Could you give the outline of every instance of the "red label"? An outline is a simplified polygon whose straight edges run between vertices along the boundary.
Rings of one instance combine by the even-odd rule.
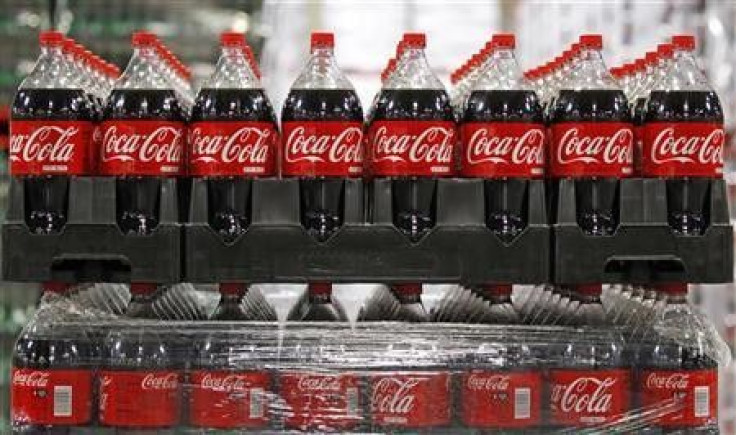
[[[40,370],[24,368],[13,368],[11,372],[11,417],[14,424],[23,425],[80,425],[90,422],[92,402],[92,372],[84,370]]]
[[[644,176],[670,176],[721,177],[723,172],[723,158],[725,139],[725,135],[722,124],[705,122],[701,123],[682,122],[678,123],[662,123],[657,122],[644,124],[643,133],[642,168]]]
[[[613,369],[609,370],[553,370],[550,374],[550,406],[552,423],[568,426],[577,426],[598,425],[615,421],[622,417],[622,414],[629,411],[630,399],[630,379],[628,370]]]
[[[91,152],[91,141],[94,124],[89,121],[27,120],[11,120],[10,125],[10,142],[9,147],[10,171],[12,175],[30,175],[53,174],[79,175],[88,174],[90,170]]]
[[[166,427],[175,425],[178,421],[179,407],[179,376],[178,372],[162,371],[103,371],[101,375],[100,396],[100,420],[102,424],[110,426],[127,427]]]
[[[180,122],[156,120],[143,120],[127,119],[106,121],[101,124],[101,146],[99,166],[100,172],[105,175],[162,175],[175,176],[182,174],[182,160],[184,136],[184,125]]]
[[[450,176],[454,174],[455,168],[455,155],[456,127],[452,121],[390,121],[375,121],[370,125],[367,135],[367,151],[370,157],[370,172],[376,176]]]
[[[467,426],[489,428],[517,428],[534,426],[540,423],[541,398],[543,382],[541,372],[502,372],[483,370],[473,370],[462,375],[462,419]]]
[[[363,136],[361,123],[350,121],[325,121],[303,122],[284,122],[282,140],[283,144],[282,167],[282,174],[288,176],[329,176],[348,177],[361,176],[363,172]]]
[[[306,430],[316,429],[323,430],[348,430],[356,426],[361,419],[361,403],[358,377],[352,374],[327,374],[304,372],[283,373],[280,378],[281,384],[281,397],[285,402],[286,408],[284,412],[286,426],[291,429]]]
[[[663,412],[656,418],[656,423],[661,426],[696,427],[703,426],[707,424],[717,422],[718,390],[717,377],[717,370],[646,370],[641,372],[640,387],[643,407],[651,409],[659,408]]]
[[[266,393],[270,390],[270,376],[266,373],[256,372],[194,371],[190,376],[191,391],[189,400],[190,406],[189,412],[190,424],[199,427],[229,429],[244,427],[262,427],[268,423],[268,406]]]
[[[447,372],[391,372],[372,375],[370,383],[371,389],[371,416],[374,423],[381,426],[388,426],[412,428],[421,428],[446,425],[450,423],[451,412],[450,377]]]
[[[274,124],[263,122],[221,121],[195,123],[190,126],[188,135],[189,153],[189,174],[195,176],[275,176],[278,133]]]
[[[536,178],[544,175],[545,161],[545,130],[543,125],[528,123],[500,123],[468,123],[461,126],[461,136],[463,147],[461,163],[461,175],[469,177],[481,177],[485,178],[504,177],[531,177]]]
[[[633,175],[633,127],[630,123],[613,122],[587,123],[561,123],[551,126],[550,161],[550,172],[553,177],[587,177],[591,176],[612,177],[623,177]]]

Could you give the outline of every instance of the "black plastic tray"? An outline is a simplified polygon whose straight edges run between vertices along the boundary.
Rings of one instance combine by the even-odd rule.
[[[733,230],[729,219],[726,184],[724,180],[713,180],[710,185],[708,200],[710,224],[702,236],[682,236],[673,232],[667,222],[667,198],[665,180],[633,178],[620,181],[619,190],[619,226],[612,236],[591,236],[583,233],[576,221],[575,182],[571,180],[561,180],[558,189],[556,222],[553,226],[553,243],[552,256],[554,282],[567,284],[584,283],[640,283],[673,281],[695,283],[721,283],[733,281]]]
[[[480,180],[450,179],[438,180],[436,188],[436,226],[415,244],[392,224],[392,182],[388,180],[374,180],[371,189],[365,189],[362,180],[346,180],[343,187],[344,225],[329,239],[322,243],[307,233],[300,223],[299,181],[295,179],[259,179],[252,182],[250,194],[252,222],[244,234],[230,244],[226,244],[207,224],[207,190],[205,181],[198,179],[193,181],[189,224],[185,224],[185,279],[191,282],[300,282],[326,280],[334,282],[457,282],[472,284],[497,282],[512,283],[541,283],[549,280],[550,229],[547,223],[544,182],[530,181],[527,190],[528,212],[528,227],[509,244],[505,244],[485,226],[484,182]],[[368,222],[365,203],[372,203],[372,221]]]
[[[34,282],[56,281],[61,282],[127,282],[168,283],[181,281],[181,226],[178,222],[176,179],[162,179],[160,197],[160,223],[149,236],[124,235],[117,226],[116,215],[116,187],[114,177],[76,177],[69,180],[68,220],[62,231],[56,234],[40,235],[30,233],[24,219],[24,183],[22,179],[11,179],[9,194],[9,206],[6,220],[2,227],[2,270],[4,280]]]

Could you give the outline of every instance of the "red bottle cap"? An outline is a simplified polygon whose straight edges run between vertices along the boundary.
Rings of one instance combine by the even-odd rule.
[[[602,291],[602,284],[581,284],[573,286],[573,289],[576,293],[593,296],[600,295]]]
[[[241,46],[245,45],[245,34],[238,32],[223,32],[220,37],[220,42],[221,46]]]
[[[219,283],[219,291],[221,294],[236,295],[245,293],[247,289],[247,285],[244,283]]]
[[[634,64],[635,67],[637,71],[644,71],[646,68],[646,60],[644,59],[637,59]]]
[[[62,44],[62,48],[64,52],[71,54],[75,54],[76,50],[76,42],[75,40],[71,38],[65,37],[63,40]]]
[[[658,54],[655,52],[647,52],[645,55],[645,60],[647,65],[652,66],[656,65],[658,61]]]
[[[155,45],[160,44],[156,35],[150,32],[146,31],[138,31],[133,34],[131,39],[133,46]]]
[[[581,35],[579,41],[581,48],[593,49],[600,50],[602,49],[603,45],[602,35],[598,34],[584,34],[586,35]]]
[[[494,296],[504,296],[511,295],[514,287],[510,284],[492,284],[490,285],[485,285],[484,290],[487,295]]]
[[[515,48],[515,35],[510,33],[502,33],[493,35],[492,40],[492,45],[498,48],[513,49]]]
[[[399,59],[401,55],[404,51],[406,47],[406,43],[402,40],[397,44],[395,52],[395,58]]]
[[[687,294],[688,288],[687,283],[677,282],[672,283],[660,283],[655,285],[656,290],[664,293],[671,294]]]
[[[686,35],[674,35],[671,39],[672,44],[676,49],[681,50],[686,50],[690,51],[695,49],[695,37],[692,35]]]
[[[426,46],[426,35],[423,33],[404,33],[402,40],[408,48],[409,47],[417,49],[424,49]]]
[[[330,32],[313,32],[311,35],[311,49],[320,48],[334,48],[334,34]]]
[[[43,45],[51,45],[58,46],[62,44],[64,40],[64,36],[61,32],[55,31],[44,31],[39,34],[39,43]]]
[[[61,294],[66,292],[71,286],[71,285],[67,283],[55,282],[46,282],[42,284],[42,288],[44,292],[48,292]]]
[[[153,283],[132,283],[130,286],[130,292],[133,294],[149,294],[155,292],[157,285]]]
[[[658,55],[660,59],[671,59],[673,56],[673,46],[672,44],[668,44],[664,43],[666,44],[659,44],[657,47],[657,55]]]
[[[392,286],[397,293],[404,295],[421,295],[422,291],[422,284],[418,283],[404,283],[402,284],[395,284]]]
[[[572,51],[573,55],[573,56],[577,56],[579,53],[581,48],[581,44],[579,43],[572,43],[571,46],[570,50]]]
[[[308,283],[308,293],[311,295],[330,295],[332,291],[332,283]]]

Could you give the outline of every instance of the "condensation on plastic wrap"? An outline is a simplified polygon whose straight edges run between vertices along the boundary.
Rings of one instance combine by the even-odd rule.
[[[644,429],[717,430],[717,369],[731,360],[725,344],[705,318],[691,310],[668,311],[651,319],[651,327],[635,332],[626,327],[574,327],[440,323],[361,322],[355,323],[164,321],[130,319],[114,314],[116,308],[75,292],[71,296],[45,295],[35,316],[18,339],[12,371],[12,414],[16,430],[31,431],[56,426],[73,428],[72,433],[105,433],[120,429],[153,429],[182,433],[202,433],[211,429],[230,433],[300,431],[327,432],[370,432],[411,431],[446,433],[485,430],[637,431]],[[258,292],[282,313],[304,295],[304,286],[264,288]],[[427,291],[431,317],[444,308],[442,300],[461,297],[457,285]],[[178,299],[189,293],[202,306],[212,306],[211,293],[179,288]],[[525,292],[523,300],[536,297],[535,292]],[[124,288],[116,288],[124,299],[127,293]]]

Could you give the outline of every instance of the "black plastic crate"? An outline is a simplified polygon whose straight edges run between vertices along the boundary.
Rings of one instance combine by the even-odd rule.
[[[612,236],[593,236],[585,234],[579,227],[576,219],[575,182],[571,180],[560,180],[558,187],[556,222],[553,226],[553,245],[552,254],[554,282],[566,284],[587,283],[642,283],[671,281],[697,283],[721,283],[733,281],[733,230],[729,220],[726,185],[724,180],[713,180],[710,184],[707,201],[709,213],[709,225],[704,234],[697,236],[682,236],[672,231],[667,222],[667,197],[665,180],[633,178],[620,181],[618,202],[619,212],[619,225]]]
[[[545,190],[543,181],[529,181],[526,193],[528,224],[524,231],[508,244],[504,243],[485,226],[485,186],[483,180],[443,179],[436,181],[436,226],[420,240],[413,242],[392,224],[392,181],[376,179],[367,190],[361,180],[345,180],[343,187],[343,226],[330,238],[322,243],[309,235],[300,222],[299,179],[255,179],[244,201],[251,201],[252,219],[248,230],[232,243],[228,244],[208,225],[208,192],[206,181],[197,179],[193,183],[189,224],[185,224],[185,278],[192,282],[297,282],[328,280],[334,282],[459,282],[469,284],[497,282],[520,283],[541,283],[549,280],[549,255],[550,233],[545,210]],[[372,207],[372,218],[369,223],[366,210],[367,203]]]
[[[54,234],[32,234],[24,220],[24,183],[22,179],[13,179],[10,185],[8,214],[2,230],[3,253],[2,257],[3,279],[9,281],[42,282],[48,281],[69,282],[127,282],[168,283],[181,281],[181,226],[178,222],[177,195],[177,181],[169,178],[160,180],[159,224],[150,235],[124,235],[118,227],[116,217],[116,179],[109,177],[75,177],[70,179],[68,199],[68,220],[61,232]]]

